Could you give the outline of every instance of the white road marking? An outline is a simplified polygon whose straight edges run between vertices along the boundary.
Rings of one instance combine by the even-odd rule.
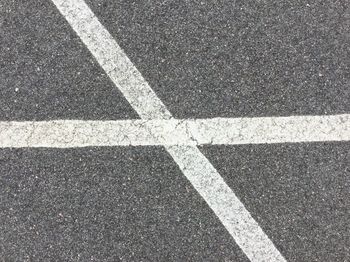
[[[55,4],[95,58],[113,82],[122,92],[130,104],[137,112],[142,119],[167,119],[171,118],[171,114],[166,108],[160,99],[156,95],[137,69],[132,63],[117,43],[109,33],[100,23],[94,14],[84,1],[80,0],[75,1],[71,0],[53,0]]]
[[[191,146],[167,146],[167,150],[177,163],[185,175],[211,208],[234,239],[250,260],[255,262],[266,261],[286,261],[265,234],[259,225],[245,208],[243,204],[234,193],[227,185],[217,171],[197,147]]]
[[[138,120],[96,121],[64,120],[32,122],[0,122],[0,147],[50,147],[61,148],[95,146],[139,146],[162,145],[166,146],[179,145],[193,146],[198,145],[214,145],[223,144],[227,145],[242,144],[283,143],[310,142],[339,141],[350,141],[350,113],[341,115],[319,116],[264,117],[254,118],[224,118],[180,120],[176,119],[164,120],[157,119],[153,120]]]
[[[166,148],[187,178],[201,195],[219,218],[243,251],[251,261],[286,261],[271,241],[261,229],[233,192],[222,179],[216,170],[199,150],[194,146],[173,146]],[[171,114],[165,107],[118,45],[113,38],[98,20],[83,0],[52,0],[57,7],[90,51],[112,80],[125,96],[131,105],[143,119],[153,119],[158,118],[162,119],[171,118]]]
[[[224,118],[200,119],[186,122],[191,137],[200,144],[250,144],[273,143],[319,142],[324,141],[346,141],[350,140],[350,114],[345,114],[341,115],[315,116],[268,117],[246,118]]]

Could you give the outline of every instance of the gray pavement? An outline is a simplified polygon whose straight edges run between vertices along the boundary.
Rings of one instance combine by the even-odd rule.
[[[0,104],[0,120],[40,120],[63,119],[118,119],[139,118],[120,92],[108,78],[62,16],[50,1],[13,1],[7,0],[0,3],[0,85],[1,89]]]
[[[109,30],[168,108],[177,118],[196,118],[213,117],[310,115],[343,113],[350,111],[350,74],[350,49],[349,45],[350,29],[350,5],[343,1],[203,1],[160,1],[100,0],[96,1],[88,0],[89,4],[104,26]]]
[[[350,142],[340,143],[314,143],[259,145],[215,146],[205,147],[201,149],[230,186],[243,202],[288,261],[348,261],[350,257],[350,165]]]
[[[249,261],[241,251],[204,201],[195,191],[166,152],[160,147],[135,147],[131,148],[115,147],[110,148],[66,149],[40,149],[0,150],[0,185],[1,189],[0,220],[0,253],[3,261],[228,261]]]
[[[173,115],[179,118],[241,117],[339,114],[350,113],[350,7],[345,1],[217,1],[211,3],[200,1],[88,1],[89,5]],[[94,147],[75,149],[0,149],[0,261],[249,261],[214,213],[185,177],[167,152],[161,147]],[[287,261],[350,261],[350,142],[298,143],[266,145],[205,146],[200,149],[222,176]],[[5,0],[0,3],[0,121],[73,119],[96,120],[134,119],[139,117],[55,7],[50,1],[19,1]]]

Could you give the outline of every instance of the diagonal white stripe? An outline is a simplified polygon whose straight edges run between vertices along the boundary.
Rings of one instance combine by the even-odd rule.
[[[107,30],[102,26],[94,14],[84,1],[80,0],[75,1],[71,0],[58,0],[53,1],[82,40],[89,50],[97,60],[100,65],[108,75],[113,82],[122,92],[130,104],[136,111],[142,119],[167,119],[171,118],[171,114],[166,108],[162,102],[156,95],[142,76]]]
[[[96,121],[64,120],[33,122],[0,122],[0,147],[52,147],[61,148],[95,146],[136,146],[159,145],[169,146],[176,145],[189,145],[244,144],[309,142],[332,141],[350,141],[350,114],[342,115],[320,116],[265,117],[261,118],[222,118],[187,120],[172,119],[168,120],[138,120]]]
[[[201,195],[219,218],[241,248],[251,261],[286,261],[264,233],[236,196],[223,180],[215,169],[195,146],[184,147],[180,146],[174,146],[172,147],[166,147],[187,178]],[[143,119],[170,118],[171,114],[150,88],[146,82],[105,28],[99,22],[92,12],[83,0],[52,0],[57,7],[83,41],[87,47],[112,80],[122,92],[133,107]]]

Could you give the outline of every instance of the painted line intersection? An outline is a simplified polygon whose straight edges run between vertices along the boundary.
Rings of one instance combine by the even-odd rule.
[[[70,120],[10,122],[0,122],[0,147],[54,147],[59,148],[93,146],[134,146],[163,145],[173,158],[189,181],[208,204],[246,255],[252,261],[285,261],[284,258],[219,174],[197,147],[199,145],[234,144],[285,143],[323,141],[350,141],[350,115],[273,117],[259,118],[232,118],[192,119],[184,120],[174,119],[169,111],[157,96],[114,39],[104,27],[83,0],[52,0],[62,14],[116,86],[122,93],[141,118],[141,120],[91,121]]]
[[[257,118],[228,118],[194,119],[141,120],[93,121],[72,120],[5,122],[0,122],[0,147],[46,147],[63,148],[97,146],[158,146],[187,145],[191,146],[204,145],[225,145],[248,144],[312,142],[345,141],[350,141],[350,114],[322,116],[265,117]]]

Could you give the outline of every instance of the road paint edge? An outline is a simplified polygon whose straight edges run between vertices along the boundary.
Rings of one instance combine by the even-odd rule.
[[[52,0],[56,6],[72,27],[99,63],[112,80],[121,91],[132,106],[143,119],[152,119],[159,118],[163,119],[172,117],[170,113],[149,86],[118,45],[83,0]],[[264,233],[251,216],[245,217],[249,220],[243,222],[252,230],[247,231],[240,228],[240,224],[236,225],[237,210],[221,210],[221,206],[215,206],[216,202],[212,202],[211,199],[206,199],[207,193],[204,191],[205,187],[198,186],[201,181],[201,176],[203,184],[208,180],[204,177],[206,173],[202,174],[199,167],[194,168],[192,172],[187,172],[187,167],[183,164],[195,165],[204,164],[207,166],[212,166],[206,157],[194,146],[184,148],[181,146],[174,146],[172,147],[166,147],[187,178],[209,205],[221,221],[227,221],[224,225],[240,247],[250,260],[254,262],[261,261],[286,261],[268,237]],[[212,193],[218,199],[226,200],[229,194],[229,199],[233,200],[241,205],[242,212],[249,213],[240,201],[223,180],[214,167],[208,173],[210,180],[219,181],[223,183],[213,183],[218,186]],[[200,160],[192,163],[180,161],[185,159],[194,160]],[[256,243],[259,239],[262,242]]]

